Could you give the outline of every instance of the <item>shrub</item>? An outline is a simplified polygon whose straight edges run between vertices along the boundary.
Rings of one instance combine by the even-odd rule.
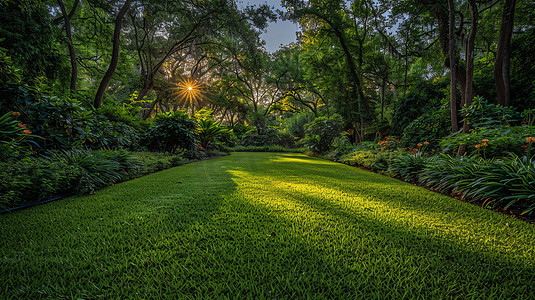
[[[339,160],[339,162],[353,166],[358,166],[363,167],[368,169],[372,169],[375,159],[376,155],[377,154],[372,151],[358,151],[342,156]]]
[[[131,152],[130,154],[135,157],[138,161],[141,167],[137,176],[151,173],[159,171],[173,167],[185,164],[188,160],[179,155],[173,155],[168,153],[154,152]]]
[[[157,115],[154,126],[147,131],[142,143],[148,147],[152,151],[175,153],[179,151],[195,151],[196,142],[195,133],[197,123],[192,119],[183,111],[177,111]]]
[[[510,153],[514,153],[518,155],[524,155],[526,150],[526,138],[533,135],[535,131],[535,126],[516,126],[512,127],[506,126],[496,128],[480,128],[472,130],[469,134],[461,133],[444,139],[439,143],[444,153],[453,154],[456,152],[459,145],[467,145],[467,155],[475,155],[479,154],[488,157],[493,157],[504,156]],[[484,148],[484,152],[481,146],[483,140],[488,140]],[[477,149],[475,146],[480,145]]]
[[[523,210],[523,213],[532,213],[535,208],[535,157],[512,155],[504,158],[486,160],[478,156],[466,157],[453,157],[446,155],[441,155],[423,169],[419,180],[425,184],[447,193],[458,193],[464,198],[485,201],[485,204],[493,208],[500,208],[507,209],[511,207],[516,207]]]
[[[292,148],[296,147],[296,138],[287,131],[285,130],[281,131],[280,130],[278,134],[279,138],[277,144],[285,148]]]
[[[247,132],[249,132],[252,130],[254,130],[254,127],[247,126],[243,124],[236,124],[233,128],[232,126],[232,131],[238,140],[241,140]]]
[[[490,128],[500,128],[511,124],[512,123],[520,120],[520,114],[512,107],[489,103],[481,97],[475,97],[470,106],[465,106],[461,109],[461,113],[470,125],[474,128],[481,128],[485,127]]]
[[[0,162],[0,207],[3,209],[37,201],[41,201],[56,196],[73,192],[76,188],[77,182],[81,175],[81,171],[77,166],[69,165],[64,160],[50,160],[43,158],[38,158],[26,157],[21,159],[14,159]]]
[[[385,136],[385,138],[383,141],[379,141],[377,144],[378,147],[380,147],[379,150],[384,151],[389,151],[398,150],[401,142],[396,137],[392,136],[388,137],[389,136]]]
[[[305,125],[313,121],[315,116],[311,113],[297,113],[288,118],[283,120],[283,127],[287,133],[297,138],[301,139],[305,137]]]
[[[404,147],[412,147],[418,143],[428,142],[436,148],[440,140],[450,134],[451,125],[449,111],[446,109],[442,108],[438,110],[432,110],[422,115],[410,123],[403,131],[403,135],[401,139],[401,145]]]
[[[306,131],[305,137],[303,142],[305,146],[306,146],[316,153],[324,153],[331,149],[333,141],[337,137],[342,133],[343,119],[338,115],[333,115],[330,119],[326,117],[320,117],[315,119],[310,124],[305,125]]]
[[[226,127],[220,126],[220,122],[217,122],[213,120],[207,119],[200,119],[198,122],[198,137],[200,144],[203,149],[208,149],[212,144],[215,138],[229,132],[229,131]]]
[[[9,112],[0,117],[0,159],[4,160],[25,153],[29,146],[27,138],[30,137],[32,132],[27,128],[25,124],[21,124],[16,118],[21,114],[18,112]]]
[[[215,138],[217,144],[227,147],[233,147],[237,145],[238,141],[237,137],[236,136],[233,131],[234,130],[228,130]]]
[[[120,122],[110,121],[103,116],[98,115],[96,118],[97,122],[93,125],[92,130],[87,132],[88,138],[88,142],[85,144],[93,149],[100,149],[102,148],[118,150],[125,149],[137,150],[139,147],[139,142],[141,138],[138,130],[131,126]]]
[[[91,135],[92,131],[98,122],[93,111],[84,107],[80,101],[65,96],[61,97],[45,94],[41,91],[27,91],[23,99],[24,103],[24,115],[28,123],[32,128],[35,134],[45,138],[41,144],[44,149],[64,149],[83,144],[87,142],[91,143],[99,135]]]
[[[445,92],[448,85],[447,78],[443,76],[440,80],[426,81],[419,81],[418,84],[410,88],[405,96],[399,98],[395,106],[391,129],[389,134],[392,135],[401,136],[409,124],[426,112],[440,106],[440,100],[446,97],[446,93]]]
[[[80,193],[91,193],[98,189],[129,178],[139,172],[140,165],[135,158],[131,156],[125,151],[94,151],[78,149],[64,151],[57,151],[51,152],[48,158],[51,161],[60,161],[69,166],[74,166],[79,170],[80,174],[76,185],[75,192]]]
[[[381,151],[376,154],[376,155],[371,169],[377,172],[388,173],[390,173],[390,170],[389,170],[393,160],[397,158],[401,155],[401,152],[397,151]]]
[[[434,159],[428,156],[422,151],[418,151],[415,153],[410,154],[408,153],[403,153],[396,157],[392,158],[389,167],[389,171],[393,173],[394,175],[410,181],[415,181],[419,178],[420,172],[424,169],[425,165]]]
[[[262,134],[258,134],[256,130],[253,129],[244,134],[240,143],[243,146],[269,146],[277,144],[279,142],[280,138],[278,134],[278,129],[270,126],[265,128],[262,132]]]
[[[328,155],[332,160],[337,161],[342,157],[354,151],[355,145],[352,144],[347,135],[342,135],[334,139],[333,144],[333,148],[334,148],[333,152]]]
[[[110,103],[108,99],[111,99],[111,97],[105,100],[102,107],[98,111],[101,115],[106,117],[110,121],[128,125],[137,129],[138,130],[147,130],[146,125],[147,127],[148,122],[142,121],[139,115],[140,107],[134,106],[130,104],[125,103],[118,105],[115,103]]]

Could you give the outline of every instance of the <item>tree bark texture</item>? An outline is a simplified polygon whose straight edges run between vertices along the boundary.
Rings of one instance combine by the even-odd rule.
[[[456,46],[454,34],[455,28],[455,13],[454,0],[448,0],[449,14],[449,51],[450,77],[450,110],[451,120],[452,132],[458,131],[457,111],[456,90],[456,82],[457,80],[456,75],[457,71],[456,60]]]
[[[473,85],[474,66],[475,44],[476,33],[477,34],[479,14],[477,4],[475,0],[470,0],[468,1],[472,17],[471,23],[471,27],[467,43],[466,52],[466,88],[464,100],[463,104],[467,105],[471,104],[472,100],[475,96],[474,83]]]
[[[497,104],[509,106],[511,102],[510,89],[510,66],[511,44],[511,40],[514,24],[514,13],[516,4],[516,0],[505,0],[501,26],[498,40],[496,58],[494,68],[494,74],[496,86],[497,98]]]
[[[103,78],[100,84],[95,97],[94,102],[94,107],[99,109],[102,105],[103,97],[111,79],[116,69],[118,63],[119,57],[120,35],[122,27],[123,18],[127,11],[128,11],[133,0],[126,0],[119,12],[115,20],[115,25],[113,39],[112,57],[111,60],[110,65]]]
[[[76,90],[77,78],[78,74],[76,56],[74,46],[72,40],[72,36],[70,23],[70,19],[74,13],[78,2],[75,3],[71,11],[68,16],[67,14],[63,0],[57,0],[59,6],[64,20],[65,30],[66,35],[68,42],[69,54],[71,65],[71,73],[70,90]]]

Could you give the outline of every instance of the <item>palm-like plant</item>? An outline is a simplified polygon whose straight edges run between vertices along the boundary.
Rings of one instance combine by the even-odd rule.
[[[213,140],[216,137],[229,132],[229,129],[225,127],[220,125],[220,122],[209,120],[198,120],[198,132],[199,142],[202,148],[207,149],[207,148]]]

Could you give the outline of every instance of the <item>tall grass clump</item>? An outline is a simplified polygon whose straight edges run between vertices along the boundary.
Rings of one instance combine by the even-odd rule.
[[[531,214],[535,208],[535,157],[513,155],[503,158],[485,159],[476,156],[468,157],[454,157],[443,154],[434,159],[432,164],[426,164],[419,175],[419,181],[442,192],[458,194],[464,199],[470,199],[476,201],[483,201],[486,207],[508,209],[514,207],[522,210],[522,214]]]
[[[125,151],[93,151],[81,149],[72,149],[74,150],[55,151],[47,158],[52,161],[62,161],[65,165],[74,166],[79,170],[80,174],[78,178],[75,191],[82,194],[91,193],[98,189],[127,179],[139,171],[140,166],[136,158],[130,155]]]

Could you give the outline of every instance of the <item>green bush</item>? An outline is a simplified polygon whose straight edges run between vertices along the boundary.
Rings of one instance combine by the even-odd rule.
[[[151,173],[159,171],[173,167],[185,164],[188,160],[179,155],[173,155],[168,153],[154,152],[131,152],[131,155],[135,157],[139,161],[140,167],[141,165],[140,171],[137,175],[142,175]]]
[[[252,130],[254,130],[254,127],[247,126],[243,124],[236,124],[233,128],[232,126],[232,131],[238,140],[241,140],[247,132],[249,132]]]
[[[465,106],[461,109],[461,113],[470,125],[474,128],[500,128],[504,126],[510,126],[512,123],[520,120],[520,114],[516,111],[514,107],[507,106],[503,106],[496,104],[489,103],[481,97],[475,97],[470,106]]]
[[[451,133],[451,126],[449,110],[442,108],[438,110],[432,110],[422,115],[413,121],[403,130],[403,134],[401,140],[401,145],[404,147],[415,147],[417,143],[429,142],[432,148],[437,148],[440,140]]]
[[[353,166],[358,166],[363,167],[368,169],[372,169],[375,160],[376,154],[375,152],[371,151],[358,151],[347,154],[343,156],[338,160],[339,162]]]
[[[203,149],[208,149],[215,146],[213,143],[217,137],[222,136],[230,131],[224,126],[220,126],[220,122],[215,121],[210,119],[199,119],[198,122],[198,130],[197,134],[200,145]]]
[[[263,129],[262,134],[258,134],[257,130],[252,129],[245,133],[241,140],[240,145],[243,146],[267,146],[276,145],[280,139],[277,128],[269,126]]]
[[[456,153],[458,146],[462,145],[466,145],[467,155],[481,155],[485,157],[492,157],[505,156],[509,153],[513,153],[517,155],[524,155],[526,150],[526,138],[534,135],[535,131],[535,126],[516,126],[512,127],[506,126],[496,128],[477,128],[466,134],[462,133],[443,139],[440,143],[443,152],[452,155]],[[487,146],[483,146],[483,140],[488,140]]]
[[[441,99],[445,99],[448,84],[447,77],[443,77],[439,80],[427,81],[420,81],[408,90],[405,96],[400,97],[395,105],[391,129],[389,135],[401,136],[409,124],[422,115],[441,106]]]
[[[60,195],[72,193],[76,189],[78,181],[83,171],[77,166],[68,164],[63,160],[52,160],[41,158],[26,157],[21,159],[14,159],[0,162],[0,208],[5,209],[10,207],[14,207],[28,203],[45,200]]]
[[[158,114],[155,121],[155,125],[147,131],[142,143],[148,147],[151,151],[164,152],[168,152],[174,154],[180,151],[191,151],[190,153],[196,151],[196,139],[195,134],[197,123],[192,119],[183,111],[176,111],[163,114]]]
[[[16,118],[21,114],[18,112],[9,112],[0,117],[0,159],[5,160],[11,157],[15,157],[24,154],[28,151],[30,145],[27,139],[29,136],[34,137],[24,123],[22,125]]]
[[[52,152],[47,158],[51,161],[60,161],[67,165],[76,167],[80,171],[80,175],[75,191],[78,193],[92,193],[96,190],[101,188],[127,179],[138,173],[140,167],[138,161],[126,151],[94,151],[78,149]]]
[[[305,129],[306,133],[303,142],[304,145],[309,148],[316,153],[324,153],[330,150],[333,142],[342,132],[343,120],[341,116],[337,115],[333,115],[331,118],[323,117],[316,118],[312,122],[305,125]]]
[[[118,105],[115,103],[111,103],[106,100],[103,105],[98,111],[100,115],[105,116],[108,120],[112,122],[116,122],[127,125],[133,127],[138,130],[148,130],[148,122],[141,120],[139,115],[140,107],[134,106],[130,104],[125,103]]]
[[[278,132],[279,139],[277,144],[285,148],[294,148],[297,146],[296,143],[296,137],[292,135],[287,131],[285,130],[283,130]]]
[[[415,181],[419,179],[420,173],[428,163],[432,163],[434,158],[426,155],[423,151],[418,151],[414,153],[403,153],[396,157],[392,158],[389,167],[389,171],[394,175],[402,178],[409,181]]]
[[[297,137],[295,138],[301,139],[305,137],[305,125],[313,121],[315,116],[311,113],[305,112],[307,113],[298,113],[294,114],[290,117],[283,120],[282,125],[286,132],[292,136]]]
[[[396,151],[386,151],[364,150],[357,150],[353,152],[345,155],[341,157],[338,161],[342,163],[354,166],[367,168],[376,172],[385,173],[389,173],[389,167],[394,159],[400,155],[400,152]]]
[[[354,152],[355,147],[356,146],[352,144],[347,135],[342,135],[334,139],[333,144],[333,151],[332,151],[326,156],[331,160],[338,161],[340,158],[352,152]]]

